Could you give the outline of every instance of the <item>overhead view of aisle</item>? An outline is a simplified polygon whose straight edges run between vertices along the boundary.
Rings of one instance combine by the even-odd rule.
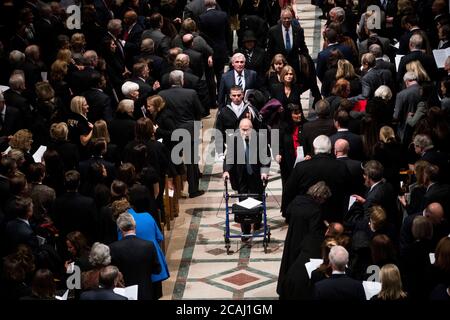
[[[191,199],[181,199],[179,216],[175,219],[171,230],[165,233],[168,240],[166,255],[171,275],[169,279],[163,282],[164,299],[277,299],[276,287],[287,227],[280,212],[281,196],[281,180],[278,163],[272,161],[268,185],[266,190],[267,198],[267,222],[271,230],[271,239],[266,254],[264,251],[262,238],[255,238],[247,243],[242,243],[239,237],[231,239],[231,254],[227,254],[224,241],[225,221],[224,183],[222,179],[222,161],[218,161],[200,166],[203,176],[199,187],[207,192],[203,196]],[[320,35],[322,20],[316,18],[322,13],[307,0],[298,0],[295,7],[300,22],[305,31],[305,40],[312,57],[316,57],[319,50],[321,40]],[[302,96],[302,105],[306,114],[310,109],[310,92],[306,91]],[[212,117],[203,121],[203,132],[214,125],[216,110],[212,110]],[[230,229],[231,234],[240,234],[240,226],[231,216]],[[210,139],[207,135],[203,135],[203,150],[210,153],[214,151],[208,143]]]

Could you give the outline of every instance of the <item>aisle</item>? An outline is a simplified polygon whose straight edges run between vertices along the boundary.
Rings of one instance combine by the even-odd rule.
[[[164,299],[277,299],[276,288],[279,268],[287,227],[279,211],[281,200],[281,178],[278,172],[279,165],[272,161],[269,185],[267,189],[268,224],[272,232],[268,253],[264,253],[261,238],[257,238],[244,245],[237,239],[231,240],[233,254],[227,256],[224,244],[225,216],[225,208],[223,197],[222,163],[217,162],[212,165],[205,165],[202,171],[204,172],[200,188],[208,191],[199,198],[181,200],[180,213],[170,233],[165,233],[170,240],[166,255],[171,275],[170,279],[163,282]],[[296,7],[302,26],[305,30],[306,42],[314,59],[319,49],[321,20],[315,18],[321,13],[307,0],[298,0]],[[309,90],[302,97],[303,108],[307,111],[309,107]],[[204,129],[210,128],[214,123],[215,112],[211,118],[204,121]],[[231,232],[240,233],[239,224],[231,223]],[[205,141],[209,141],[209,137],[204,137]],[[203,147],[208,148],[205,142]]]

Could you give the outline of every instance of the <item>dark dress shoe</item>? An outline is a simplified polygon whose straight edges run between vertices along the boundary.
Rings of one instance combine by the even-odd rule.
[[[194,198],[202,195],[206,192],[203,190],[198,190],[197,192],[190,194],[189,193],[189,198]]]
[[[250,239],[251,237],[246,236],[242,236],[241,239],[242,242],[247,243]]]

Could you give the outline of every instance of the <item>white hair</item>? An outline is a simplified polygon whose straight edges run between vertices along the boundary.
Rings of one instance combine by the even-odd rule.
[[[106,266],[110,264],[111,262],[110,248],[106,245],[102,243],[98,242],[95,242],[92,246],[89,256],[89,261],[94,267],[97,266]]]
[[[382,85],[377,88],[373,96],[381,98],[384,100],[389,101],[392,97],[392,93],[391,89],[387,86],[386,85]]]
[[[139,86],[137,83],[129,81],[126,81],[122,86],[121,88],[122,92],[125,96],[127,96],[133,91],[139,90]]]
[[[412,72],[413,71],[408,71],[408,73],[407,71],[403,77],[403,80],[406,81],[413,81],[417,80],[417,76],[416,73]]]
[[[331,153],[332,145],[331,146],[331,141],[329,137],[324,135],[320,135],[314,139],[313,144],[314,150],[314,154],[325,153]]]
[[[345,271],[345,268],[348,263],[349,257],[348,251],[343,247],[338,245],[334,246],[330,249],[329,258],[330,263],[336,270],[341,271]]]

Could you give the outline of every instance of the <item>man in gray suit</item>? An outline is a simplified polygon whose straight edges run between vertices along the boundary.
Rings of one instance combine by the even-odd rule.
[[[163,16],[159,13],[155,13],[150,16],[149,23],[151,29],[145,30],[142,34],[142,40],[147,38],[151,38],[154,42],[155,51],[157,55],[163,57],[167,57],[169,52],[170,46],[170,42],[171,42],[170,38],[163,34],[161,30],[163,23]]]
[[[412,128],[408,128],[406,121],[409,114],[414,114],[417,108],[417,104],[420,102],[421,96],[421,87],[418,83],[416,74],[413,72],[407,72],[403,78],[406,88],[398,93],[395,105],[393,118],[398,121],[398,129],[397,133],[403,142],[408,135],[408,131],[412,131]]]
[[[382,85],[392,86],[392,76],[390,71],[381,69],[381,70],[376,69],[376,61],[375,56],[371,53],[367,53],[362,56],[361,61],[362,69],[364,75],[361,77],[362,93],[357,96],[348,99],[352,101],[364,100],[368,99],[373,98],[375,90]]]

